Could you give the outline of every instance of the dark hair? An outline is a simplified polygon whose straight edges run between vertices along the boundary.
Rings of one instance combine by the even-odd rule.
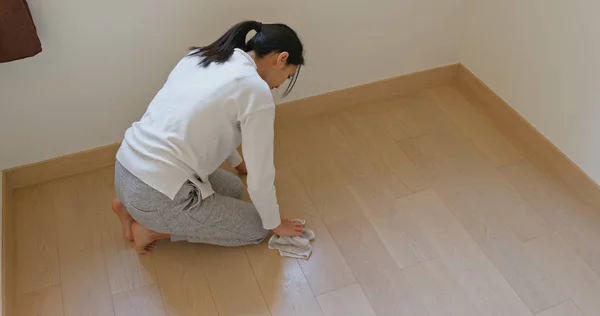
[[[189,55],[203,57],[198,64],[202,67],[206,67],[213,63],[224,63],[233,55],[235,48],[244,50],[245,52],[254,51],[257,57],[261,58],[271,53],[288,52],[289,56],[287,60],[287,64],[298,66],[297,71],[291,79],[290,83],[283,95],[285,97],[291,92],[297,80],[302,65],[304,65],[303,46],[295,31],[285,24],[265,24],[255,21],[246,21],[237,24],[231,28],[223,35],[213,43],[204,47],[191,47],[195,51]],[[247,34],[254,29],[256,33],[250,40],[246,42]]]

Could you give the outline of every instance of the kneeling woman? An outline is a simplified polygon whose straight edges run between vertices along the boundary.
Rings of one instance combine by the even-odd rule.
[[[275,172],[273,154],[275,105],[270,90],[278,87],[287,80],[291,80],[285,94],[289,93],[304,62],[302,43],[292,29],[282,24],[262,24],[252,20],[234,26],[215,42],[205,47],[195,49],[177,64],[141,119],[128,129],[117,155],[115,174],[115,185],[118,198],[113,200],[113,209],[122,222],[126,238],[134,242],[136,250],[142,254],[152,250],[156,241],[169,238],[173,241],[185,241],[226,246],[240,246],[259,243],[272,231],[281,236],[299,236],[303,230],[301,224],[280,218],[274,183]],[[235,175],[218,168],[225,161],[242,173],[247,173],[248,190],[253,204],[239,200],[244,190],[241,180]],[[252,29],[257,32],[247,43],[245,38]],[[244,161],[235,149],[242,144]]]

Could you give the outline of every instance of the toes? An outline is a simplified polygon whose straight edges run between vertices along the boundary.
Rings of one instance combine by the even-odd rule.
[[[156,245],[156,241],[154,241],[144,247],[144,250],[148,252],[150,252],[154,249]]]
[[[143,255],[147,253],[147,250],[144,248],[135,247],[136,251],[140,254]]]
[[[154,245],[149,245],[147,246],[146,246],[144,250],[147,252],[150,252],[154,250]]]
[[[144,246],[140,246],[136,245],[134,247],[136,251],[137,252],[142,255],[146,254],[147,253],[152,249],[147,246],[149,245]]]

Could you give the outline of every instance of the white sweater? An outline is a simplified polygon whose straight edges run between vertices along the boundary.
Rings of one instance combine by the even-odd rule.
[[[226,160],[233,166],[239,165],[243,161],[236,149],[241,143],[248,171],[247,181],[249,194],[261,217],[264,229],[275,229],[281,222],[274,184],[275,172],[273,154],[275,107],[269,85],[257,74],[255,61],[244,51],[236,49],[230,60],[222,64],[213,63],[207,68],[198,67],[199,58],[186,56],[177,65],[168,77],[167,81],[152,101],[143,117],[128,129],[117,155],[117,160],[129,171],[151,187],[173,199],[185,182],[189,180],[197,186],[203,199],[215,194],[207,178]]]

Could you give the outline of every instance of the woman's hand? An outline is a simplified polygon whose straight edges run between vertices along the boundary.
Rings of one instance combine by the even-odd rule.
[[[297,221],[283,220],[281,224],[276,228],[272,231],[279,236],[301,236],[303,231],[303,225],[302,223]]]
[[[246,166],[245,161],[242,161],[242,163],[235,167],[235,168],[239,174],[246,175],[248,171],[247,170]]]

